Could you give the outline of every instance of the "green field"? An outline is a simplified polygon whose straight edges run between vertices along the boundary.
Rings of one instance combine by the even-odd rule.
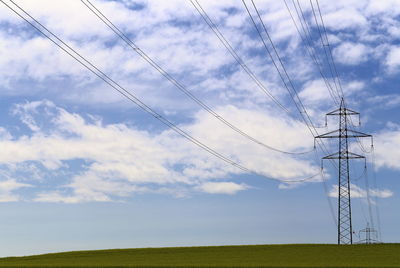
[[[400,244],[385,244],[340,246],[334,245],[304,244],[300,245],[265,245],[243,246],[195,247],[165,248],[125,249],[68,252],[21,257],[0,258],[0,267],[116,267],[215,267],[343,267],[400,267]]]

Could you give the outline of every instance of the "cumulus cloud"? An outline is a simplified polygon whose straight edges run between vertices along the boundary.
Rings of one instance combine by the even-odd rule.
[[[312,80],[304,84],[304,88],[302,90],[299,95],[302,100],[309,106],[320,109],[322,108],[326,109],[327,104],[332,104],[332,99],[337,98],[341,95],[341,91],[339,87],[337,82],[332,79],[327,79],[326,82],[322,79],[318,79],[316,80]],[[345,96],[351,96],[355,93],[361,91],[365,86],[364,82],[356,80],[351,81],[346,81],[341,83]],[[330,93],[328,90],[326,83],[328,83],[330,87]],[[321,111],[326,113],[326,110]]]
[[[123,123],[107,123],[62,109],[50,102],[39,101],[15,105],[13,115],[18,116],[28,129],[26,133],[16,135],[8,128],[0,128],[1,146],[0,163],[20,170],[24,164],[37,169],[39,176],[43,170],[51,174],[68,172],[59,176],[58,188],[39,193],[34,200],[62,202],[106,201],[125,198],[135,193],[165,193],[182,196],[194,191],[229,193],[248,189],[244,185],[230,180],[242,173],[189,144],[170,130],[153,130],[133,124]],[[241,69],[204,23],[187,0],[168,1],[95,1],[96,5],[117,25],[148,54],[197,96],[224,117],[259,140],[286,151],[302,151],[312,147],[312,139],[302,124],[281,114]],[[136,55],[78,1],[72,1],[67,6],[48,0],[34,1],[22,0],[17,2],[103,70],[150,105],[174,118],[187,131],[221,153],[266,176],[279,180],[289,179],[314,175],[316,168],[310,159],[275,154],[247,141],[204,112]],[[16,96],[35,96],[35,99],[47,98],[70,104],[90,104],[100,110],[111,104],[126,105],[122,98],[41,37],[3,7],[0,11],[0,49],[3,55],[0,59],[0,78],[5,82],[0,94]],[[396,36],[397,8],[381,1],[340,0],[320,3],[335,59],[340,63],[353,66],[374,60],[380,61],[392,73],[397,71],[400,60],[397,46],[386,45],[392,41],[383,32]],[[283,3],[271,0],[256,2],[260,10],[283,61],[311,115],[325,108],[330,98],[322,79],[317,76]],[[290,98],[260,41],[254,38],[254,29],[240,1],[225,0],[221,1],[200,1],[239,54],[270,91],[285,105],[292,105]],[[347,97],[353,98],[367,85],[366,81],[356,80],[352,71],[341,76]],[[300,1],[312,32],[317,31],[309,1]],[[393,132],[380,134],[390,137],[382,147],[395,145],[397,137]],[[398,167],[389,159],[383,158],[381,166]],[[312,36],[314,46],[320,43],[317,36]],[[70,173],[73,165],[78,166],[77,171]]]
[[[325,19],[324,21],[327,26],[332,29],[337,30],[345,30],[357,28],[362,28],[368,24],[367,18],[366,20],[365,15],[351,5],[347,5],[347,7],[340,7],[336,10],[325,15]],[[341,4],[339,1],[339,5]]]
[[[366,8],[368,16],[369,15],[377,15],[386,14],[390,16],[395,16],[400,14],[400,8],[397,0],[389,0],[385,1],[375,0],[371,0]]]
[[[305,100],[306,103],[316,105],[325,105],[326,101],[331,101],[331,97],[326,87],[324,80],[320,79],[316,80],[314,80],[309,82],[305,84],[303,89],[299,94],[302,99]],[[333,86],[334,90],[333,81],[327,81]]]
[[[22,199],[21,196],[15,193],[18,189],[26,187],[30,187],[31,185],[23,183],[18,182],[14,179],[7,179],[5,180],[0,180],[0,202],[11,202],[18,201]],[[1,177],[4,177],[3,174],[0,174]]]
[[[267,98],[262,98],[251,79],[239,71],[240,68],[196,12],[189,2],[180,0],[164,2],[154,1],[98,1],[94,2],[117,25],[148,54],[191,89],[214,104],[215,100],[244,105],[265,105]],[[183,102],[184,97],[120,40],[79,1],[73,1],[66,7],[49,0],[33,1],[22,0],[17,2],[104,71],[123,84],[127,85],[150,104],[168,111],[179,109],[187,109],[196,110],[191,103]],[[0,61],[1,77],[10,84],[1,93],[6,94],[39,94],[44,92],[44,87],[26,88],[21,81],[32,79],[43,84],[67,83],[71,85],[67,92],[55,86],[51,87],[52,97],[79,103],[97,104],[102,103],[123,103],[121,98],[114,94],[66,55],[62,53],[48,41],[35,34],[21,21],[6,9],[1,9],[1,20],[8,27],[0,27],[0,49],[6,51]],[[374,21],[367,20],[368,16],[372,16],[386,12],[384,27],[394,27],[386,23],[397,14],[390,5],[364,1],[336,1],[331,3],[321,3],[326,25],[337,61],[347,64],[354,65],[370,60],[368,56],[374,47],[366,43],[350,41],[349,39],[372,35]],[[273,93],[287,101],[288,97],[283,91],[282,85],[260,42],[252,36],[253,27],[240,1],[202,1],[203,7],[216,22],[236,50]],[[309,86],[315,71],[310,64],[310,60],[301,46],[299,37],[284,4],[276,1],[264,1],[257,4],[290,74],[305,87]],[[308,1],[301,1],[309,25],[316,27],[312,16],[311,7]],[[337,37],[336,31],[346,29],[355,31],[351,34]],[[68,18],[74,18],[73,22]]]
[[[39,193],[35,200],[61,202],[107,201],[126,198],[134,193],[157,192],[167,192],[167,188],[184,187],[190,192],[198,190],[208,193],[232,194],[249,188],[244,184],[226,181],[236,174],[244,174],[240,170],[219,160],[191,144],[170,130],[166,130],[156,135],[130,127],[124,124],[104,124],[96,117],[86,118],[58,107],[48,101],[17,104],[14,112],[31,130],[31,135],[0,140],[0,145],[3,149],[0,155],[0,163],[7,166],[13,166],[28,162],[39,165],[50,173],[62,170],[69,170],[68,177],[58,176],[60,180],[57,187],[61,187],[64,191],[57,189]],[[248,141],[230,129],[222,126],[220,122],[208,114],[199,113],[193,122],[182,127],[189,133],[219,152],[268,178],[278,181],[313,175],[319,170],[307,158],[295,158],[270,151]],[[219,107],[219,112],[229,119],[235,119],[243,130],[257,134],[259,139],[266,140],[270,144],[285,150],[301,150],[308,146],[312,147],[312,139],[303,125],[290,119],[283,120],[258,112],[230,107]],[[68,161],[78,161],[78,168],[70,169]],[[46,116],[45,121],[37,115]],[[40,119],[44,122],[40,124],[35,120]]]
[[[197,27],[191,30],[175,25],[175,16],[180,15],[182,20],[193,12],[188,8],[180,8],[181,12],[176,12],[176,8],[170,2],[166,5],[153,2],[144,3],[144,10],[133,10],[115,1],[111,2],[104,2],[98,1],[97,5],[111,15],[112,20],[128,33],[133,31],[136,38],[131,37],[159,63],[170,72],[181,74],[183,69],[187,72],[206,73],[211,70],[216,70],[231,63],[232,59],[224,54],[213,39],[205,38],[202,29]],[[92,14],[85,7],[80,1],[74,1],[65,10],[61,5],[48,1],[43,1],[33,4],[29,1],[20,1],[19,4],[24,7],[79,52],[103,70],[124,84],[128,84],[137,91],[145,90],[148,95],[150,86],[154,87],[162,77],[125,45],[121,42],[116,42],[116,36]],[[62,98],[82,102],[110,102],[110,96],[103,93],[98,82],[93,85],[93,77],[71,58],[62,52],[50,42],[44,38],[35,34],[27,27],[18,27],[23,23],[15,19],[14,15],[3,9],[2,22],[10,23],[8,28],[0,28],[1,49],[6,52],[0,61],[0,67],[2,78],[10,83],[7,94],[15,94],[28,93],[28,89],[15,92],[12,87],[14,82],[30,79],[44,83],[48,82],[73,81],[73,88],[68,93],[58,90]],[[121,98],[111,98],[111,101],[121,102]],[[36,93],[43,92],[43,88],[35,88]],[[165,27],[157,27],[162,22],[165,22]],[[73,23],[66,18],[76,18]],[[208,32],[207,36],[212,37],[212,32]],[[152,97],[160,96],[159,92]],[[166,88],[172,87],[166,83]],[[12,32],[5,30],[12,28]],[[82,90],[86,97],[81,94]]]
[[[396,46],[393,46],[390,48],[385,60],[385,63],[387,67],[389,72],[392,73],[396,72],[399,70],[400,62],[400,47]]]
[[[249,187],[244,184],[239,184],[231,182],[208,182],[203,184],[202,184],[197,188],[201,191],[212,194],[234,194],[238,192],[239,191],[245,190]]]
[[[350,189],[351,198],[361,198],[365,199],[369,197],[386,198],[392,197],[394,193],[390,190],[386,189],[369,189],[368,193],[367,190],[363,189],[357,185],[351,184]],[[329,196],[337,198],[338,196],[338,186],[334,185],[329,193]]]
[[[400,166],[398,159],[400,159],[400,153],[397,149],[400,145],[400,126],[397,124],[390,124],[390,128],[388,128],[374,135],[375,149],[375,153],[376,157],[375,158],[377,168],[384,167],[399,170]]]
[[[366,62],[368,59],[369,54],[371,51],[371,49],[363,44],[359,43],[344,42],[334,49],[333,54],[335,58],[336,61],[342,63],[342,64],[353,65],[357,65],[361,63]]]
[[[112,21],[117,25],[162,66],[191,88],[203,92],[212,88],[216,89],[212,96],[223,96],[227,102],[260,103],[261,98],[254,94],[256,87],[249,77],[240,74],[238,65],[204,23],[190,4],[185,1],[170,1],[166,4],[155,1],[146,1],[134,4],[114,1],[98,1],[94,3],[109,16]],[[23,0],[18,3],[25,8],[103,70],[131,89],[135,90],[139,95],[143,94],[150,103],[168,109],[180,107],[185,108],[189,106],[180,101],[182,96],[170,99],[171,93],[176,90],[123,43],[79,1],[74,1],[66,8],[47,0],[42,0],[34,4],[30,1]],[[56,79],[60,83],[67,81],[73,85],[67,93],[53,87],[55,97],[77,102],[104,103],[122,102],[120,98],[114,94],[107,94],[102,85],[80,66],[45,39],[34,34],[10,13],[3,9],[2,21],[9,24],[8,28],[0,28],[1,49],[7,51],[0,61],[1,74],[6,81],[11,80],[10,85],[7,89],[8,94],[25,94],[33,92],[31,88],[13,90],[12,84],[25,79],[31,79],[43,83],[51,83]],[[281,96],[282,86],[273,67],[265,61],[266,55],[259,41],[255,42],[251,34],[252,26],[242,5],[235,1],[221,1],[213,2],[203,1],[203,6],[215,20],[233,46],[258,76],[262,76],[264,81],[274,94]],[[301,80],[310,76],[313,71],[303,54],[299,52],[299,38],[289,15],[283,4],[275,1],[269,1],[258,4],[263,17],[270,29],[272,38],[279,44],[278,48],[288,67],[297,68],[291,75]],[[359,12],[358,8],[348,7],[342,3],[334,7],[339,10]],[[162,93],[158,90],[160,83],[164,89]],[[67,18],[76,18],[72,24]],[[36,88],[38,94],[44,88]],[[309,11],[308,5],[304,4],[304,8]]]
[[[368,101],[374,104],[374,105],[378,105],[382,108],[388,109],[396,107],[400,105],[400,95],[396,94],[389,94],[391,95],[386,95],[374,96],[369,98]]]

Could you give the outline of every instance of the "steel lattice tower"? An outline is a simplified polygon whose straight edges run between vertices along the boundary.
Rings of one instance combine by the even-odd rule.
[[[365,233],[365,239],[359,241],[358,243],[362,244],[366,244],[379,243],[379,241],[374,239],[372,239],[371,234],[377,233],[377,232],[374,228],[370,228],[369,225],[369,223],[367,223],[367,227],[366,228],[359,231],[359,234],[364,233]]]
[[[348,138],[369,137],[373,136],[349,129],[349,117],[353,115],[359,116],[359,113],[345,107],[344,99],[342,98],[339,109],[337,109],[327,114],[327,116],[339,116],[339,129],[320,135],[314,138],[338,138],[338,152],[324,157],[321,159],[338,159],[338,235],[338,244],[352,244],[353,242],[352,236],[353,232],[351,213],[351,197],[350,193],[351,189],[349,166],[349,159],[365,159],[364,156],[349,152],[349,145]]]

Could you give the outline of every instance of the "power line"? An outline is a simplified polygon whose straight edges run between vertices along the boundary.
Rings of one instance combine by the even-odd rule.
[[[318,32],[320,36],[321,44],[322,47],[326,57],[330,72],[334,82],[337,93],[340,99],[344,95],[340,93],[342,92],[342,91],[340,82],[339,84],[336,83],[336,79],[339,80],[338,75],[336,68],[336,67],[333,68],[334,64],[335,66],[330,48],[329,42],[326,34],[326,45],[324,42],[323,38],[314,8],[314,7],[311,0],[310,0],[312,11],[315,21]],[[297,0],[297,2],[303,18],[307,26],[308,27],[309,27],[306,19],[305,18],[304,13],[299,2],[299,0]],[[330,64],[330,60],[332,61],[332,65]],[[335,74],[335,70],[336,72],[336,77]]]
[[[323,187],[328,203],[331,215],[336,228],[337,228],[338,225],[334,210],[333,205],[330,199],[329,192],[327,185],[325,181],[324,173],[323,169],[321,169],[322,179],[324,183],[323,182]]]
[[[364,207],[364,204],[361,199],[362,197],[362,196],[359,198],[355,198],[359,206],[361,213],[362,216],[366,224],[370,223],[369,222],[368,218],[366,215]],[[365,179],[365,176],[367,171],[367,167],[365,164],[362,173],[359,175],[354,179],[352,179],[352,183],[356,186],[362,189],[362,188],[359,183],[359,180],[363,178]],[[352,173],[356,175],[355,170],[353,166],[351,166]],[[369,213],[369,217],[370,219],[370,215]],[[353,199],[354,201],[354,198]]]
[[[326,45],[328,49],[333,66],[335,72],[339,87],[341,96],[344,98],[344,94],[340,78],[339,77],[335,62],[333,57],[332,50],[328,37],[325,25],[322,14],[320,8],[319,2],[320,1],[316,0],[317,5],[319,14],[321,19],[322,26],[326,39]]]
[[[332,53],[331,48],[327,34],[326,28],[324,24],[321,11],[317,0],[318,10],[324,35],[322,34],[320,28],[317,18],[315,10],[311,0],[310,1],[315,21],[320,37],[322,46],[324,50],[334,83],[337,90],[336,94],[338,94],[339,98],[344,98],[343,90],[340,81]],[[311,35],[310,27],[305,17],[305,15],[301,6],[299,0],[297,0],[297,6],[295,0],[291,0],[294,6],[299,20],[301,24],[304,34],[306,37],[309,47],[314,51],[314,56],[309,55],[314,58],[314,62],[318,65],[318,56],[315,51],[314,47],[312,46]],[[298,28],[296,23],[286,2],[286,0],[284,0],[285,5],[300,36],[304,43],[304,39]],[[320,70],[321,75],[324,79],[325,83],[329,90],[334,101],[337,102],[331,91],[334,92],[329,82],[325,79],[321,69]],[[356,141],[360,146],[361,150],[366,153],[370,153],[370,151],[367,151],[358,137],[356,137]],[[349,121],[354,127],[354,124],[351,117],[349,117]],[[332,61],[333,66],[334,67],[330,66]],[[336,78],[339,81],[336,84]],[[325,44],[324,41],[324,37],[325,36]],[[325,48],[328,47],[328,50]],[[336,75],[335,77],[334,72]]]
[[[317,29],[319,33],[322,47],[326,56],[328,65],[332,76],[334,80],[335,87],[339,96],[344,98],[344,94],[342,86],[333,56],[331,47],[324,22],[321,10],[319,4],[318,0],[316,0],[319,15],[321,23],[322,31],[320,29],[320,25],[319,25],[315,9],[312,0],[310,0],[310,4],[312,9],[312,13],[314,17]],[[370,153],[363,146],[361,142],[357,136],[356,140],[360,147],[362,151],[366,153]],[[300,5],[299,0],[297,0],[300,9],[303,16],[304,21],[307,23]],[[350,123],[354,126],[351,116],[349,118]],[[325,44],[324,41],[324,36],[325,38]]]
[[[325,36],[326,40],[324,44],[324,37],[321,32],[314,7],[311,0],[310,1],[316,25],[321,39],[321,43],[325,52],[328,62],[338,95],[344,97],[344,96],[340,81],[338,78],[338,73],[334,61],[327,34],[326,29],[324,25],[321,11],[319,5],[317,1],[320,18],[323,29]],[[308,50],[311,57],[318,66],[318,60],[315,58],[319,55],[312,55],[311,36],[310,26],[308,24],[305,18],[304,13],[298,0],[297,1],[302,16],[300,18],[300,15],[294,0],[292,0],[294,6],[304,32],[305,37],[304,39],[302,35],[285,0],[284,0],[286,7],[299,34],[303,42],[307,44],[308,42]],[[367,172],[367,168],[365,165],[364,172],[356,180],[360,179],[362,176],[365,178],[366,190],[368,206],[368,212],[371,224],[373,225],[373,215],[371,205],[370,195],[370,191]],[[355,137],[358,144],[363,152],[369,153],[372,151],[367,151],[358,137]],[[354,126],[351,116],[349,116],[349,122]],[[365,215],[362,206],[361,202],[359,202],[365,219]],[[377,216],[379,213],[378,206],[376,206],[377,210]],[[329,53],[330,57],[328,56],[327,47],[329,48]],[[324,79],[324,76],[320,68],[321,75]],[[333,69],[337,76],[335,77],[333,73]],[[333,95],[331,93],[331,97],[336,101]],[[303,24],[303,19],[306,26],[305,28]],[[328,88],[329,91],[333,91],[333,89]],[[336,84],[336,79],[338,79],[338,84]],[[330,61],[332,61],[333,67],[331,65]],[[326,83],[327,87],[329,86],[329,83]],[[371,143],[373,149],[373,140]],[[372,141],[372,135],[371,138]]]
[[[321,42],[326,52],[326,47],[328,48],[330,59],[327,57],[329,66],[329,59],[332,63],[333,69],[336,75],[336,79],[337,79],[340,91],[338,94],[344,95],[342,86],[339,77],[335,62],[332,54],[332,50],[329,41],[321,10],[319,4],[318,0],[315,0],[317,4],[322,29],[325,36],[325,40],[326,44],[324,44],[323,38],[317,18],[314,6],[312,0],[310,0],[312,11],[318,31],[320,35]],[[367,171],[365,177],[365,183],[369,215],[372,228],[374,228],[374,224],[370,194],[369,179]],[[367,151],[358,137],[356,137],[356,140],[359,145],[361,150],[366,153],[371,153],[372,149],[369,151]],[[371,135],[371,148],[373,148],[373,139]],[[354,125],[351,117],[348,118],[353,126]]]
[[[325,76],[323,72],[321,60],[315,50],[314,46],[312,45],[311,36],[308,34],[301,18],[298,10],[296,5],[294,1],[292,1],[293,4],[302,29],[304,33],[304,37],[300,30],[287,3],[286,0],[283,0],[290,16],[301,39],[304,44],[309,55],[318,69],[319,72],[324,81],[325,84],[331,97],[336,105],[339,105],[338,99],[341,97],[335,96],[335,92],[332,87],[326,76]]]
[[[364,166],[362,173],[358,175],[355,179],[353,179],[351,180],[356,182],[365,177],[365,176],[367,172],[367,166]]]
[[[363,204],[361,200],[359,199],[361,198],[354,198],[356,199],[358,204],[360,208],[361,214],[366,224],[367,223],[369,222],[365,212]],[[359,187],[356,183],[355,185],[357,185]]]
[[[274,178],[267,177],[240,164],[219,153],[193,137],[189,134],[167,119],[147,105],[115,81],[76,51],[32,16],[26,11],[12,0],[9,1],[30,18],[33,22],[29,21],[26,17],[2,0],[0,0],[3,4],[54,44],[74,59],[80,64],[121,94],[130,101],[137,105],[140,108],[173,130],[180,135],[199,147],[223,161],[246,172],[251,173],[273,180],[281,182],[302,182],[313,179],[321,173],[318,173],[309,177],[298,180],[281,180]]]
[[[288,80],[292,90],[290,90],[288,85],[286,81],[278,67],[268,47],[265,42],[263,37],[253,17],[244,0],[242,2],[263,44],[265,49],[267,52],[281,79],[283,83],[294,103],[302,118],[306,124],[309,130],[313,136],[319,135],[318,132],[314,126],[311,119],[304,106],[300,99],[287,71],[272,40],[266,28],[255,4],[253,0],[252,0],[253,6],[257,13],[258,17],[269,40],[272,46],[276,56]],[[324,150],[326,150],[325,146],[323,142],[317,140],[317,143],[321,145],[321,149],[326,153]],[[296,96],[302,108],[300,108],[297,102],[293,96]],[[311,125],[311,127],[308,125],[307,118]],[[313,129],[316,134],[311,130]],[[295,94],[291,91],[293,90]]]
[[[263,37],[245,1],[241,0],[256,30],[264,46],[264,47],[268,54],[275,68],[278,72],[279,76],[288,92],[292,100],[296,107],[311,133],[312,133],[313,137],[315,137],[315,135],[308,124],[308,122],[304,115],[306,113],[304,109],[301,109],[299,105],[295,99],[295,96],[292,91],[289,87],[275,60],[270,50],[265,42]],[[280,58],[278,54],[278,59],[283,69],[286,70],[282,64],[282,62]],[[264,26],[264,28],[268,37],[270,36],[269,35]],[[274,49],[276,55],[277,53],[276,48],[275,50]],[[289,77],[289,82],[291,85],[291,81]],[[272,40],[269,37],[270,43]],[[287,73],[285,70],[285,74],[287,75]],[[272,47],[275,48],[275,46]]]
[[[364,208],[364,204],[362,201],[363,195],[362,197],[362,192],[360,192],[360,198],[355,198],[359,205],[361,213],[363,217],[366,224],[370,223],[372,221],[373,223],[371,211],[369,208],[371,208],[368,206],[368,217],[366,215]],[[360,179],[364,179],[365,181],[367,174],[367,169],[366,160],[364,166],[362,173],[355,178],[356,179],[352,178],[352,184],[358,187],[360,188],[358,189],[363,189],[363,188],[360,183]],[[355,171],[353,167],[351,166],[352,173],[355,175]],[[370,205],[369,204],[367,201],[367,205]]]
[[[372,207],[370,193],[369,180],[368,173],[366,173],[365,180],[366,195],[368,207],[369,214],[370,220],[371,226],[372,224],[372,228],[374,228],[374,222],[373,218]]]
[[[305,107],[302,102],[292,81],[275,46],[262,19],[260,14],[253,0],[251,0],[254,8],[257,14],[265,33],[266,34],[280,65],[281,66],[288,81],[287,84],[283,75],[279,69],[270,51],[267,46],[261,33],[253,17],[244,0],[242,1],[253,24],[256,29],[259,36],[261,40],[277,71],[284,85],[292,99],[297,109],[301,115],[309,130],[314,137],[319,135]],[[321,148],[325,153],[326,148],[323,142],[317,140],[317,143],[320,144]],[[288,85],[289,84],[292,89],[291,91]],[[315,133],[311,130],[314,129]],[[310,125],[307,125],[309,121]],[[294,98],[296,97],[298,101]]]
[[[361,155],[353,153],[349,151],[349,138],[360,137],[370,137],[371,135],[356,131],[353,131],[347,128],[348,122],[348,117],[358,113],[345,107],[344,98],[342,98],[340,108],[328,113],[329,116],[339,116],[339,129],[317,136],[318,139],[338,139],[339,147],[338,152],[323,157],[322,159],[338,159],[339,164],[338,175],[338,244],[353,244],[352,218],[351,203],[351,193],[350,172],[349,159],[365,159],[365,157]]]
[[[304,23],[303,24],[304,15],[300,16],[299,12],[295,3],[294,0],[292,0],[293,5],[294,5],[297,16],[300,22],[306,39],[307,39],[308,47],[312,50],[308,52],[314,60],[314,62],[317,66],[319,70],[320,74],[324,81],[326,85],[330,95],[336,105],[339,105],[339,101],[336,99],[335,92],[327,79],[323,73],[321,60],[315,50],[313,45],[311,33],[309,29],[308,25],[304,19]],[[292,15],[291,14],[290,10],[287,5],[285,0],[284,0],[290,14],[298,32],[301,37],[301,34],[296,24]],[[337,98],[340,99],[340,96]]]
[[[371,196],[371,192],[369,182],[369,180],[367,164],[365,161],[364,169],[363,173],[357,178],[356,179],[352,179],[352,181],[357,181],[363,177],[364,179],[365,188],[367,204],[368,206],[368,210],[369,220],[366,220],[367,223],[371,223],[372,228],[374,228],[374,218],[372,208]],[[363,146],[360,140],[361,139],[357,139],[358,143],[362,146]],[[372,148],[373,148],[373,144],[372,142],[371,148]],[[367,151],[363,150],[361,151],[365,152]],[[371,149],[370,153],[373,150]],[[364,211],[361,212],[364,214]],[[371,138],[372,140],[372,135]]]
[[[330,59],[331,58],[332,62],[334,63],[331,50],[329,51],[330,58],[329,58],[323,39],[315,13],[313,6],[313,12],[317,27],[320,34],[321,39],[321,43],[328,61],[328,65],[331,73],[336,90],[336,93],[323,73],[321,61],[313,45],[311,32],[310,27],[306,19],[302,8],[299,1],[297,0],[297,6],[295,0],[292,0],[292,3],[295,8],[296,13],[301,25],[305,38],[301,33],[286,1],[287,0],[283,0],[293,22],[298,33],[302,40],[306,45],[308,53],[318,68],[319,72],[325,83],[333,101],[337,104],[339,103],[336,98],[341,99],[343,95],[343,90],[341,89],[341,85],[339,82],[340,93],[336,81],[338,74],[335,66],[334,70],[336,71],[336,78],[333,72],[333,69],[330,63]],[[324,30],[327,46],[330,48],[329,42],[326,31],[325,26]],[[318,8],[322,23],[324,27],[322,16],[320,10]],[[362,144],[357,136],[356,140],[362,147]],[[354,125],[350,116],[349,119],[350,123]],[[362,148],[363,152],[367,152]]]
[[[381,228],[381,223],[379,207],[378,203],[378,199],[376,195],[375,194],[374,198],[376,213],[377,221],[377,225],[379,237],[380,240],[383,241],[382,237]],[[378,190],[378,186],[377,181],[375,167],[375,156],[374,147],[372,147],[372,173],[373,185],[376,190]]]
[[[323,34],[321,33],[320,26],[318,22],[316,12],[312,0],[310,0],[312,11],[319,34],[320,34],[321,42],[326,55],[328,50],[329,57],[327,56],[328,63],[332,73],[332,68],[336,76],[335,84],[336,85],[336,79],[339,89],[338,93],[344,100],[344,93],[336,66],[333,56],[332,49],[330,45],[329,40],[318,0],[315,0],[317,5],[319,15],[321,23],[321,26],[323,30]],[[366,195],[368,206],[368,210],[371,224],[373,229],[374,224],[372,208],[369,183],[369,178],[367,170],[367,166],[365,166],[365,179]],[[374,146],[373,145],[373,138],[371,135],[371,150],[367,151],[360,140],[359,137],[355,137],[358,144],[361,150],[366,153],[373,153]],[[375,195],[375,200],[376,214],[378,225],[379,235],[380,233],[380,222],[379,209],[377,201],[377,197]],[[354,126],[355,126],[350,115],[349,118],[349,122]],[[375,176],[375,171],[373,166],[373,178]],[[372,158],[373,165],[375,160],[372,154]],[[324,43],[324,39],[323,35],[324,33],[326,45]],[[376,184],[376,178],[374,178],[375,182]],[[349,129],[354,132],[350,127]],[[375,183],[375,188],[377,188],[376,185]],[[301,9],[299,2],[298,3]],[[304,19],[304,13],[303,16]]]
[[[189,0],[198,12],[209,27],[228,51],[237,62],[253,80],[258,86],[261,89],[269,96],[274,99],[276,99],[266,88],[263,84],[251,70],[243,60],[238,54],[229,42],[224,36],[222,32],[218,28],[218,27],[209,16],[201,5],[198,0],[194,0]],[[293,114],[280,103],[276,101],[276,104],[280,106],[284,111],[290,115]],[[316,128],[325,128],[325,126],[321,127],[313,126]],[[301,121],[301,123],[306,124],[305,122]],[[197,3],[195,5],[194,1]]]
[[[334,60],[326,29],[323,20],[321,11],[317,0],[319,16],[321,21],[321,26],[323,29],[324,36],[323,36],[317,17],[312,0],[310,1],[312,12],[320,38],[321,42],[327,61],[336,90],[336,94],[338,94],[340,100],[340,98],[344,97],[342,86],[339,77],[336,66]],[[297,4],[299,8],[301,15],[300,15],[294,0],[291,0],[294,6],[298,17],[300,21],[305,35],[308,36],[308,42],[312,45],[311,38],[311,34],[310,27],[305,17],[305,15],[301,6],[299,0],[297,0]],[[369,153],[363,146],[359,138],[356,136],[356,141],[360,146],[361,150],[366,153]],[[333,89],[324,77],[322,71],[320,71],[322,77],[324,78],[326,86],[328,87],[328,90],[334,92]],[[301,35],[285,0],[284,0],[285,4],[301,37]],[[353,126],[354,124],[351,117],[349,117],[349,121]],[[334,94],[331,93],[331,97],[337,102],[335,99]],[[305,26],[303,26],[303,20]],[[324,38],[325,36],[325,44],[324,42]],[[319,55],[314,55],[317,57]]]
[[[281,65],[284,70],[287,77],[298,99],[302,106],[303,110],[302,111],[296,101],[291,90],[289,88],[270,51],[267,46],[261,33],[253,17],[244,0],[241,0],[261,40],[264,46],[265,50],[266,50],[282,81],[284,85],[292,99],[297,109],[302,117],[313,137],[319,134],[318,133],[313,124],[304,106],[302,105],[301,100],[298,96],[293,84],[291,81],[289,76],[287,72],[272,40],[264,24],[256,6],[255,5],[254,1],[252,1],[254,7],[263,26],[265,32],[268,38]],[[326,154],[326,148],[323,142],[317,139],[317,143],[321,146],[321,150]],[[333,207],[330,199],[327,197],[328,202],[331,210],[331,213],[333,213]],[[327,195],[328,192],[326,183],[323,178],[324,189]],[[331,159],[331,164],[336,168],[336,163]],[[311,123],[311,127],[308,124],[307,120],[308,119]],[[316,134],[315,135],[311,128],[312,126]],[[334,220],[336,227],[339,224]],[[333,214],[332,217],[335,218]],[[304,113],[307,117],[304,116]]]
[[[336,76],[336,79],[334,78],[334,82],[336,86],[336,81],[337,79],[337,83],[338,87],[336,87],[340,92],[338,91],[339,96],[341,95],[344,99],[344,94],[342,86],[333,56],[331,47],[322,15],[318,0],[316,0],[319,15],[321,22],[321,27],[322,27],[325,38],[326,44],[324,44],[323,37],[321,33],[320,26],[319,26],[315,10],[312,0],[310,0],[310,2],[312,10],[321,40],[321,43],[325,52],[332,75],[333,75],[332,68]],[[366,153],[370,153],[372,151],[367,151],[358,137],[356,137],[356,140],[360,147],[362,151]],[[351,117],[349,117],[350,124],[351,123],[354,127],[354,124]],[[328,56],[326,51],[328,51],[329,56]]]
[[[232,56],[243,69],[249,76],[265,94],[271,98],[282,110],[291,115],[290,111],[275,98],[258,78],[247,65],[238,54],[213,21],[206,12],[198,1],[189,0],[195,8],[202,18],[224,46]]]
[[[322,31],[320,29],[320,25],[319,25],[315,9],[312,0],[310,0],[312,11],[315,21],[320,37],[322,47],[326,56],[328,65],[331,72],[337,93],[339,97],[345,100],[342,86],[336,66],[333,56],[331,47],[324,22],[321,10],[319,4],[318,0],[316,0],[319,15],[321,23]],[[300,4],[299,0],[297,0],[298,5],[303,19],[311,39],[310,25],[309,27],[303,11]],[[359,145],[361,150],[365,153],[371,153],[371,151],[367,151],[358,137],[356,137],[356,140]],[[351,115],[349,118],[349,123],[354,126],[356,125],[353,122]],[[296,9],[297,14],[301,22],[302,22],[296,7],[294,0],[292,1]],[[325,38],[325,44],[324,41],[324,36]]]
[[[273,151],[285,154],[294,155],[300,155],[309,153],[315,150],[314,149],[302,152],[291,152],[275,148],[262,142],[245,132],[240,129],[228,121],[209,106],[205,103],[199,99],[191,92],[181,83],[174,78],[157,63],[152,59],[142,50],[125,34],[106,16],[92,3],[88,0],[81,0],[82,3],[105,24],[109,28],[130,47],[135,52],[140,56],[161,74],[166,78],[177,88],[195,102],[201,107],[231,129],[253,142],[266,148]]]

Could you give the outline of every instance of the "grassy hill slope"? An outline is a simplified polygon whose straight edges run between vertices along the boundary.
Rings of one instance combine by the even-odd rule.
[[[400,244],[353,245],[349,246],[325,245],[305,245],[265,245],[243,246],[195,247],[165,248],[125,249],[68,252],[21,257],[0,258],[0,267],[120,267],[221,267],[349,267],[400,267]]]

